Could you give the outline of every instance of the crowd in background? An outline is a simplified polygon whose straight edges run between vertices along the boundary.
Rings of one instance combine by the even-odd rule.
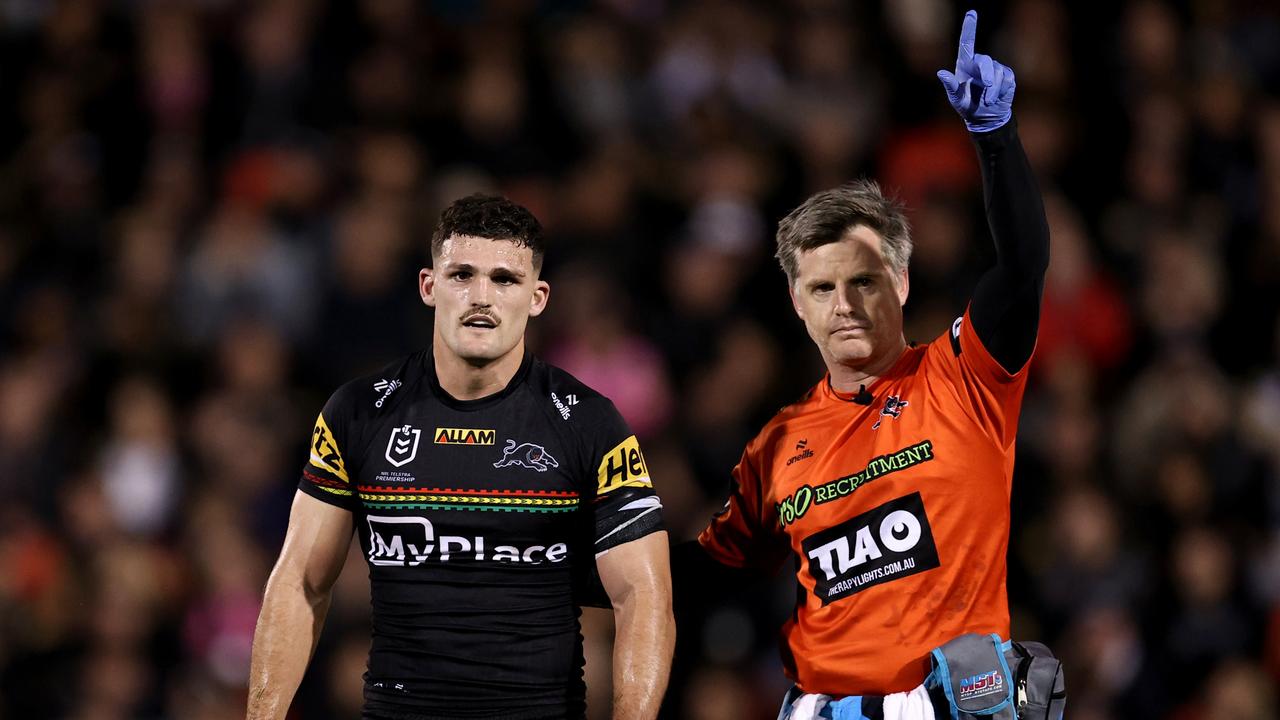
[[[0,15],[0,718],[217,720],[242,716],[252,635],[264,582],[278,551],[314,416],[334,387],[427,344],[432,321],[414,286],[439,209],[473,190],[500,192],[530,207],[548,230],[549,313],[530,324],[532,349],[612,398],[640,437],[675,540],[693,538],[726,496],[730,468],[762,422],[817,381],[823,369],[792,310],[771,250],[775,222],[810,193],[861,175],[876,177],[905,201],[915,237],[907,338],[927,342],[945,330],[992,257],[973,147],[933,73],[953,64],[962,5],[936,0],[757,0],[359,0],[6,0]],[[979,4],[978,46],[1017,72],[1016,120],[1044,192],[1053,243],[1039,339],[1019,432],[1009,567],[1015,636],[1046,641],[1066,660],[1070,718],[1277,719],[1280,676],[1280,9],[1262,0],[1019,1]],[[795,597],[787,572],[773,583],[744,590],[685,630],[665,714],[675,719],[772,718],[784,689],[775,633]],[[367,570],[357,548],[339,582],[323,638],[295,707],[295,718],[356,718],[369,639]],[[608,716],[609,614],[584,615],[592,718]]]

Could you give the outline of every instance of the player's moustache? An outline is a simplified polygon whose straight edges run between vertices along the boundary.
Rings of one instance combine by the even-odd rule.
[[[498,317],[492,311],[485,309],[474,309],[466,313],[460,318],[460,322],[464,324],[482,319],[486,319],[496,327],[500,322]]]

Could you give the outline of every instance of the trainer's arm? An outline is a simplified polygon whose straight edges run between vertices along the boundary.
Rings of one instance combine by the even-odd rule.
[[[1019,140],[1011,109],[1017,84],[1014,71],[985,54],[975,52],[978,15],[971,9],[963,18],[954,73],[945,69],[937,72],[951,104],[965,122],[976,145],[983,179],[986,214],[996,247],[997,263],[981,277],[968,310],[974,330],[992,356],[1010,373],[1016,373],[1029,360],[1035,344],[1044,279],[1049,260],[1049,234],[1042,201],[1032,170]]]
[[[614,609],[615,631],[613,662],[613,720],[640,720],[656,718],[667,684],[675,641],[675,627],[672,608],[668,536],[665,531],[657,531],[613,548],[596,559],[601,581]]]
[[[329,606],[331,589],[344,564],[353,530],[352,516],[349,511],[320,501],[299,491],[294,498],[287,533],[281,553],[267,583],[263,605],[253,640],[247,720],[278,720],[285,717],[317,642]]]
[[[1050,241],[1043,203],[1035,178],[1016,131],[1016,121],[988,133],[972,133],[982,171],[986,214],[995,245],[997,259],[995,266],[986,271],[977,284],[970,306],[973,329],[991,354],[1007,372],[1016,373],[1029,360],[1035,346],[1044,281],[1049,259]]]

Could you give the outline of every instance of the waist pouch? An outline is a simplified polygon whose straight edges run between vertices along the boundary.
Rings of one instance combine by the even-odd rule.
[[[926,680],[926,687],[942,689],[950,708],[952,720],[981,719],[986,720],[1060,720],[1064,711],[1066,695],[1061,664],[1042,643],[1002,641],[997,635],[964,634],[931,651],[932,672]]]

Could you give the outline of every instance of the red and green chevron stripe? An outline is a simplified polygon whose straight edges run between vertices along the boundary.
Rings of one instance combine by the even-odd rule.
[[[575,511],[579,505],[578,493],[563,491],[531,490],[474,490],[369,486],[359,486],[361,500],[366,506],[379,509],[430,509],[517,512],[560,513]]]

